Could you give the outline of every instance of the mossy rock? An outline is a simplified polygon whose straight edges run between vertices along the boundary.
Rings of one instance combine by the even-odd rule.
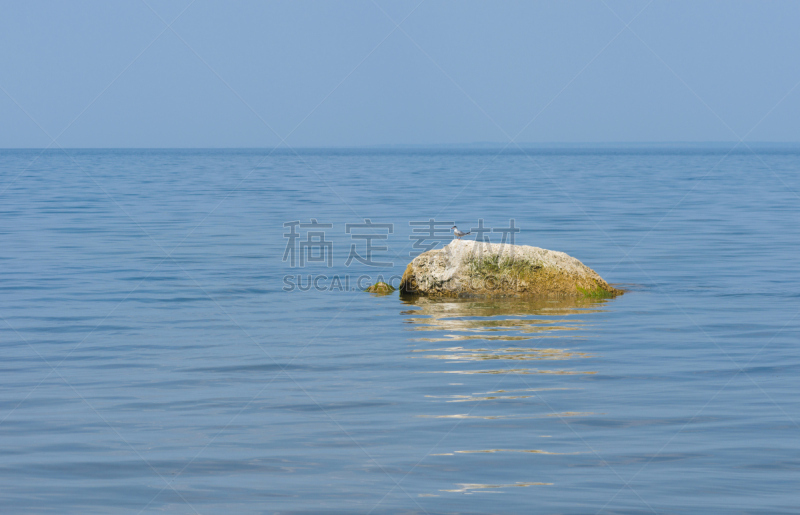
[[[611,286],[594,271],[576,259],[564,253],[534,247],[485,243],[466,240],[455,240],[444,248],[426,252],[417,257],[408,265],[400,285],[401,293],[431,296],[456,297],[562,297],[588,298],[608,298],[624,293],[618,289]]]
[[[369,287],[365,290],[366,292],[384,295],[389,294],[397,290],[389,284],[384,282],[379,281]]]

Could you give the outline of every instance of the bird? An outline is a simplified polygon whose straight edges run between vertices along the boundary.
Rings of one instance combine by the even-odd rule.
[[[455,225],[450,229],[454,231],[454,234],[457,239],[461,239],[462,236],[468,235],[472,232],[468,231],[469,232],[463,232],[458,229]]]

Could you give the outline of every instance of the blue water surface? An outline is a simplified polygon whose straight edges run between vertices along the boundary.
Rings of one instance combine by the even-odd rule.
[[[615,148],[436,150],[0,150],[0,504],[4,513],[619,513],[797,513],[800,502],[800,271],[799,149],[730,147],[707,148]],[[520,227],[515,242],[567,252],[629,292],[619,298],[582,300],[432,300],[371,295],[357,289],[380,276],[395,281],[421,245],[410,222],[456,223],[465,231],[481,220],[489,228]],[[316,230],[297,225],[298,240],[287,238],[292,222],[313,223],[324,224],[324,245],[301,247]],[[350,258],[352,251],[365,262],[366,233],[386,236],[372,241],[375,266]],[[449,243],[447,231],[421,244]],[[364,229],[365,220],[392,228]],[[486,233],[496,243],[502,233]]]

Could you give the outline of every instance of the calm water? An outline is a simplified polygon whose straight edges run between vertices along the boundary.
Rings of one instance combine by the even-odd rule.
[[[800,271],[799,151],[627,150],[574,150],[499,154],[495,151],[306,151],[301,153],[249,151],[0,151],[0,452],[0,501],[3,513],[798,513],[800,501]],[[511,218],[521,230],[515,242],[568,252],[630,292],[620,298],[601,301],[429,301],[340,290],[333,279],[401,275],[413,246],[411,222],[432,220],[468,227],[508,227]],[[324,223],[332,260],[292,268],[284,222]],[[394,225],[387,240],[372,240],[374,259],[393,266],[345,265],[352,245],[364,256],[363,229],[345,227],[365,220]],[[285,277],[305,288],[311,275],[319,289],[284,291]],[[297,228],[303,242],[310,228]]]

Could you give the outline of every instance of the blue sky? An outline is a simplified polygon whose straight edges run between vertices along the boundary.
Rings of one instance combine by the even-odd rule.
[[[477,142],[564,143],[769,141],[800,142],[800,1],[636,1],[492,2],[424,0],[405,1],[153,1],[4,2],[0,26],[0,147],[45,147],[53,140],[63,147],[272,147],[283,142],[293,147],[398,144],[453,144]]]

